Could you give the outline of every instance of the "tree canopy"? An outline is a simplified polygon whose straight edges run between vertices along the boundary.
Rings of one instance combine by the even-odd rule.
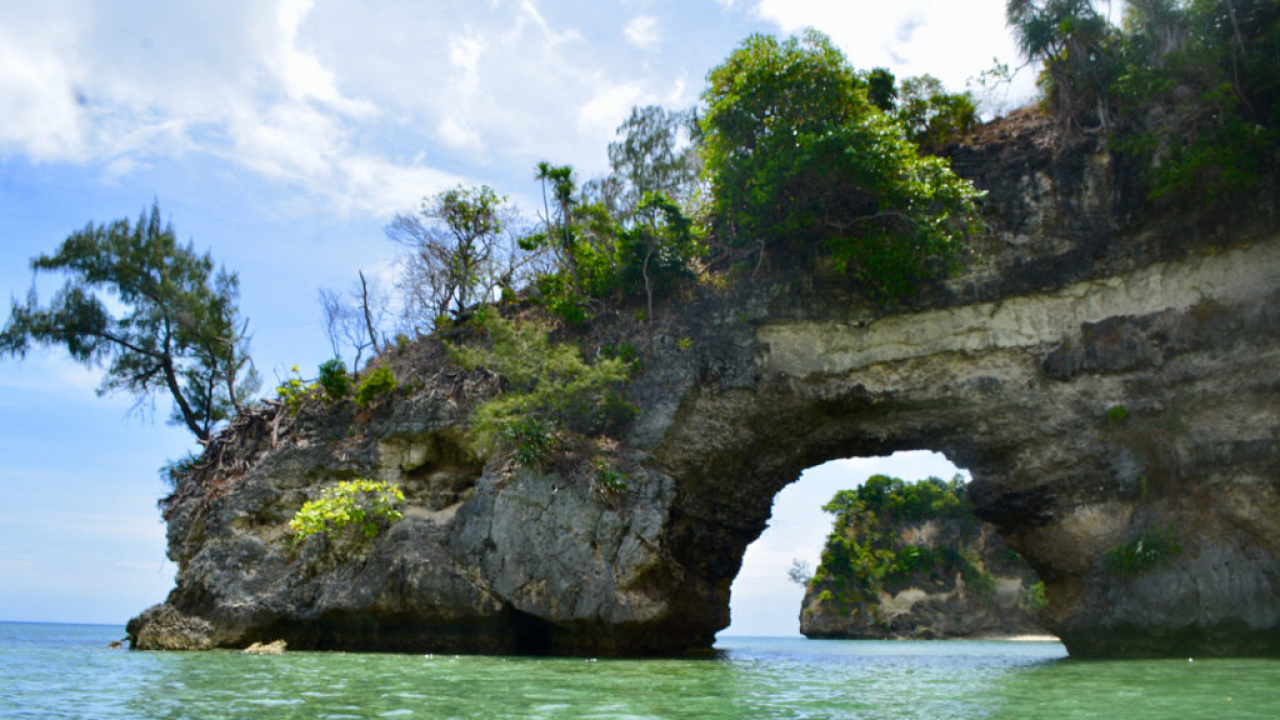
[[[24,303],[13,299],[10,316],[0,336],[0,354],[23,356],[34,345],[63,346],[74,360],[90,367],[106,364],[106,373],[98,393],[125,391],[138,395],[139,403],[166,391],[175,402],[171,421],[184,426],[203,442],[208,440],[216,425],[241,407],[241,398],[257,388],[248,352],[247,322],[239,318],[237,275],[215,265],[209,253],[197,254],[192,244],[179,245],[171,224],[162,224],[158,205],[153,204],[149,214],[144,212],[134,225],[124,218],[105,225],[90,225],[66,238],[53,255],[41,255],[30,261],[34,271],[60,273],[70,276],[48,305],[41,306],[34,286]],[[123,306],[122,314],[116,318],[110,307]]]
[[[1276,166],[1280,144],[1280,3],[1275,0],[1131,0],[1125,6],[1122,26],[1112,25],[1093,0],[1007,0],[1007,19],[1026,59],[1045,63],[1040,82],[1046,108],[1058,115],[1067,131],[1108,132],[1116,147],[1146,159],[1152,196],[1176,195],[1211,200],[1248,187]]]
[[[781,42],[772,36],[752,35],[711,73],[703,98],[708,108],[703,121],[702,152],[711,181],[716,231],[729,243],[744,246],[757,245],[793,262],[825,257],[840,271],[848,270],[875,292],[886,297],[902,297],[955,260],[962,238],[976,220],[975,199],[981,194],[951,171],[945,159],[921,155],[899,121],[869,101],[866,83],[827,37],[813,30]],[[889,105],[882,78],[877,78],[877,101]]]

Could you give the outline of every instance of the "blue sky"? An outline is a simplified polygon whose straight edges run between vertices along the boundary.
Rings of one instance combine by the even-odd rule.
[[[999,59],[1017,65],[1003,21],[1003,0],[873,2],[858,0],[458,0],[454,1],[160,0],[46,0],[0,4],[0,292],[23,297],[33,281],[27,261],[89,223],[136,216],[155,199],[180,236],[240,273],[242,309],[251,322],[253,356],[269,387],[294,364],[310,369],[331,355],[317,299],[318,287],[348,288],[358,269],[389,282],[395,274],[395,249],[381,231],[395,213],[414,210],[420,198],[459,183],[487,183],[532,215],[538,190],[531,170],[539,160],[573,164],[584,179],[607,170],[606,146],[633,105],[660,104],[677,110],[696,104],[706,73],[751,32],[789,34],[811,25],[831,36],[858,68],[888,67],[901,77],[931,72],[954,90]],[[95,396],[100,376],[51,351],[0,363],[0,620],[119,623],[167,594],[173,580],[155,500],[165,492],[156,468],[194,446],[186,431],[167,426],[168,399],[138,409],[130,396]],[[778,498],[773,526],[751,550],[734,592],[734,634],[794,634],[801,590],[784,579],[792,557],[815,560],[830,521],[817,509],[833,492],[880,471],[912,478],[953,472],[935,456],[915,455],[895,462],[847,461],[812,471]],[[1023,69],[1008,101],[1027,97],[1032,71]]]

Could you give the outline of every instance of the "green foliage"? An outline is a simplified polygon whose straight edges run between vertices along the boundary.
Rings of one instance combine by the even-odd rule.
[[[66,238],[54,255],[42,255],[31,260],[33,271],[64,273],[70,277],[48,306],[41,307],[33,287],[25,303],[13,302],[9,319],[0,334],[0,355],[24,355],[32,345],[64,346],[72,359],[90,367],[108,364],[99,394],[120,390],[139,395],[139,402],[166,391],[175,401],[171,422],[185,426],[201,441],[208,440],[216,426],[241,407],[240,396],[256,390],[257,378],[250,364],[245,323],[239,318],[237,275],[215,266],[210,254],[199,255],[191,244],[179,246],[173,226],[162,223],[157,204],[134,225],[124,218],[99,227],[92,224]],[[114,316],[108,303],[124,306],[122,316]]]
[[[877,294],[894,299],[910,294],[920,283],[949,270],[959,255],[962,236],[977,222],[975,201],[981,194],[952,172],[943,158],[921,156],[899,122],[871,104],[863,81],[825,36],[813,31],[782,42],[764,35],[752,35],[721,65],[711,71],[703,98],[709,108],[703,122],[703,155],[711,179],[716,228],[729,244],[779,250],[774,256],[830,260],[837,270],[850,272]]]
[[[321,364],[318,369],[318,383],[324,390],[329,399],[336,402],[350,395],[353,389],[352,380],[341,358],[335,357]]]
[[[313,395],[320,386],[318,383],[308,383],[300,377],[298,366],[294,365],[291,369],[292,376],[286,378],[276,389],[277,396],[295,415],[299,412],[302,402]]]
[[[1104,557],[1104,565],[1110,573],[1117,575],[1138,575],[1166,563],[1173,557],[1181,553],[1181,548],[1176,541],[1172,526],[1151,525],[1128,540],[1108,551]]]
[[[503,451],[514,452],[527,443],[533,451],[531,458],[540,457],[542,450],[551,446],[541,439],[561,430],[584,433],[600,432],[629,418],[633,411],[623,400],[619,391],[629,377],[630,365],[618,358],[599,358],[592,364],[586,363],[576,345],[551,342],[546,328],[532,322],[518,325],[496,314],[484,327],[487,342],[473,345],[447,345],[449,352],[455,362],[467,369],[486,368],[502,378],[504,392],[474,409],[472,420],[479,446],[484,452]]]
[[[1119,425],[1125,422],[1129,416],[1128,410],[1123,405],[1117,405],[1109,408],[1106,413],[1106,418],[1109,424],[1113,425]]]
[[[435,319],[435,326],[440,327],[440,317],[459,317],[476,305],[490,302],[495,290],[522,279],[519,274],[525,259],[522,250],[505,231],[509,214],[506,197],[499,196],[490,186],[466,187],[460,185],[424,199],[417,213],[399,215],[384,229],[389,238],[401,245],[405,251],[401,258],[404,269],[399,285],[405,292],[406,318]]]
[[[897,107],[898,91],[896,85],[896,79],[892,72],[885,68],[875,68],[864,75],[869,101],[883,112],[890,113],[894,112]]]
[[[891,521],[909,521],[930,518],[959,518],[971,516],[967,495],[967,487],[962,477],[958,475],[948,482],[932,477],[913,483],[883,475],[874,475],[856,489],[839,491],[822,509],[836,515],[838,525],[855,514],[870,513]]]
[[[694,110],[669,111],[659,105],[633,107],[629,118],[617,128],[618,140],[609,144],[607,151],[612,172],[607,177],[588,183],[583,192],[594,200],[598,200],[620,224],[629,225],[634,221],[647,195],[663,195],[683,206],[688,206],[697,192],[700,164],[694,142],[700,132]]]
[[[398,485],[364,479],[359,479],[352,481],[343,481],[323,491],[320,499],[306,502],[297,512],[288,525],[294,534],[293,543],[300,543],[313,535],[335,533],[348,525],[355,525],[365,538],[374,538],[387,526],[402,519],[404,514],[397,508],[406,498]]]
[[[1040,581],[1026,588],[1024,599],[1024,604],[1032,613],[1037,612],[1045,608],[1048,603],[1044,581]]]
[[[372,370],[361,382],[356,392],[355,402],[361,406],[366,406],[380,396],[394,391],[397,387],[397,381],[393,372],[388,365],[380,365]]]
[[[537,417],[523,416],[512,420],[500,428],[500,433],[503,440],[511,449],[513,461],[520,467],[541,468],[560,447],[560,440]]]
[[[1096,125],[1107,128],[1111,118],[1108,90],[1116,71],[1114,48],[1116,37],[1115,30],[1095,7],[1092,0],[1007,0],[1006,16],[1020,50],[1029,60],[1042,62],[1044,69],[1039,81],[1047,105],[1068,126]]]
[[[973,97],[968,93],[948,93],[938,79],[928,75],[906,79],[898,93],[898,104],[894,116],[906,130],[908,138],[924,151],[937,154],[971,130],[977,124],[977,109]]]
[[[1125,4],[1123,27],[1112,26],[1091,0],[1009,0],[1007,16],[1026,58],[1046,63],[1041,83],[1047,103],[1069,127],[1094,127],[1113,131],[1114,146],[1146,160],[1150,196],[1188,198],[1203,202],[1217,201],[1254,186],[1263,174],[1274,170],[1280,145],[1280,6],[1273,0],[1137,0]]]
[[[980,524],[968,504],[965,485],[959,475],[949,482],[931,478],[913,483],[880,475],[871,477],[859,489],[839,491],[823,509],[837,516],[832,531],[828,537],[819,567],[813,576],[813,587],[828,590],[838,602],[855,604],[873,596],[891,583],[903,582],[922,573],[950,577],[960,573],[969,588],[980,597],[993,597],[996,588],[994,576],[981,567],[979,558],[964,547],[925,547],[904,542],[894,527],[896,523],[928,520],[959,521],[963,536],[975,541]]]
[[[613,463],[604,458],[596,458],[592,464],[592,475],[593,487],[603,494],[610,496],[616,496],[626,491],[628,487],[628,476]]]

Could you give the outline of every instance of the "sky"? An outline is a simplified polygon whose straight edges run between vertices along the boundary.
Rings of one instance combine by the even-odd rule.
[[[788,35],[812,26],[828,34],[857,68],[887,67],[900,77],[931,73],[955,91],[998,60],[1019,66],[1003,18],[1004,0],[907,0],[891,3],[854,0],[183,0],[0,2],[0,298],[24,297],[34,282],[28,261],[88,224],[136,217],[155,200],[180,237],[240,274],[242,310],[251,325],[253,358],[269,389],[295,364],[310,369],[331,356],[317,297],[318,287],[348,289],[359,271],[393,282],[396,250],[382,232],[397,212],[413,212],[421,198],[460,184],[489,184],[532,218],[536,210],[535,163],[572,164],[584,180],[607,172],[607,146],[632,106],[658,104],[674,110],[696,105],[707,73],[751,33]],[[0,620],[121,624],[171,590],[175,568],[165,557],[164,530],[154,503],[167,491],[156,469],[195,447],[188,432],[167,425],[169,400],[138,406],[130,396],[94,394],[102,376],[51,350],[38,350],[0,363]],[[909,479],[955,472],[940,456],[914,454],[889,460],[847,460],[812,470],[777,498],[771,528],[750,550],[733,594],[733,635],[794,635],[801,589],[785,580],[793,557],[815,563],[831,521],[818,508],[836,492],[880,471]],[[1015,105],[1030,96],[1033,71],[1024,67],[992,107]],[[46,297],[60,279],[39,284]]]

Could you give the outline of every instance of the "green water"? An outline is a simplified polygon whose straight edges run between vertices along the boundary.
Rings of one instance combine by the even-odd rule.
[[[176,719],[261,718],[619,718],[763,718],[1126,718],[1280,718],[1280,660],[1072,661],[1058,643],[970,642],[873,642],[722,638],[714,658],[662,660],[613,660],[302,653],[264,658],[226,651],[190,654],[138,653],[106,648],[124,632],[116,627],[0,623],[0,718]]]

